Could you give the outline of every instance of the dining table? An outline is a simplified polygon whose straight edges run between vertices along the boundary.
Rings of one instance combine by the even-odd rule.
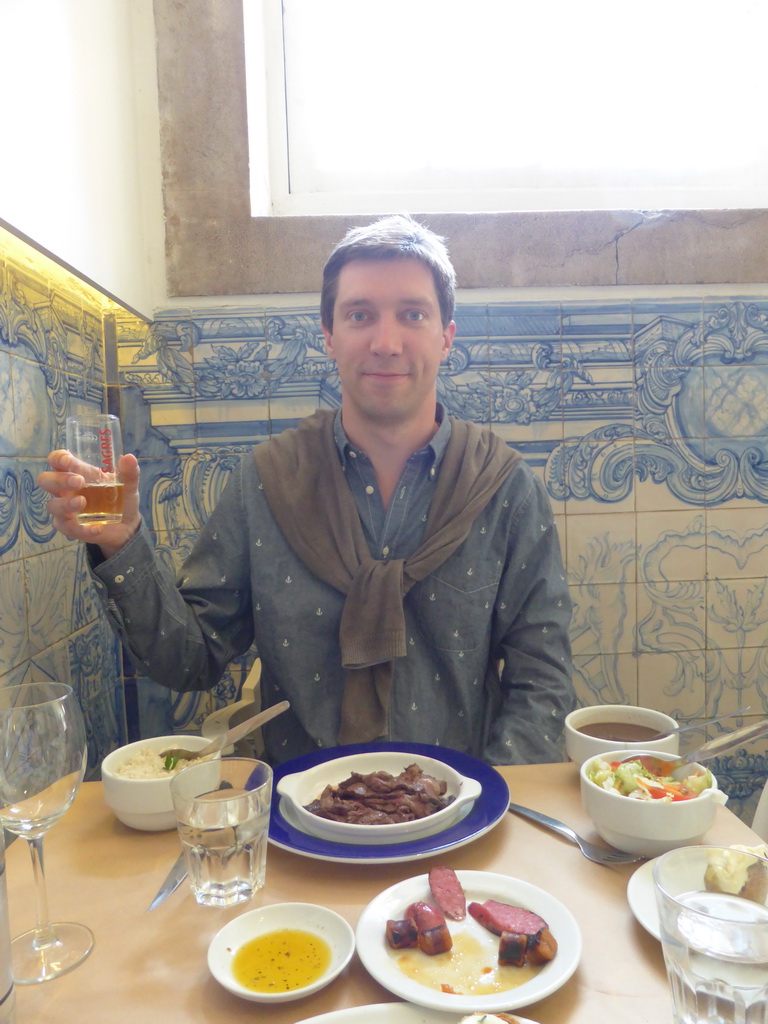
[[[156,910],[147,908],[181,849],[176,831],[136,831],[120,823],[105,803],[101,782],[83,783],[72,806],[46,836],[45,865],[51,917],[88,924],[96,938],[92,954],[73,971],[43,983],[16,987],[19,1024],[69,1024],[218,1024],[262,1020],[274,1024],[297,1024],[313,1016],[349,1007],[360,1007],[359,1021],[366,1022],[364,1006],[399,1001],[369,975],[356,954],[340,976],[319,992],[299,1000],[267,1005],[243,999],[225,990],[208,971],[207,950],[213,936],[227,922],[248,910],[279,902],[309,902],[331,907],[355,927],[366,905],[386,888],[425,873],[438,862],[458,870],[490,871],[534,884],[561,902],[574,916],[582,937],[582,954],[575,972],[557,991],[514,1012],[540,1024],[660,1024],[671,1019],[671,1004],[660,943],[636,920],[627,898],[627,882],[643,862],[606,866],[587,860],[571,842],[513,813],[503,813],[495,826],[464,846],[401,863],[346,863],[312,857],[269,844],[265,884],[249,902],[223,909],[197,905],[186,881]],[[578,766],[570,763],[497,767],[507,784],[511,800],[567,822],[586,838],[601,842],[581,804]],[[11,932],[16,935],[34,925],[34,892],[30,858],[25,841],[15,841],[7,849],[7,875]],[[714,823],[702,841],[718,845],[758,845],[759,837],[725,806],[718,806]]]

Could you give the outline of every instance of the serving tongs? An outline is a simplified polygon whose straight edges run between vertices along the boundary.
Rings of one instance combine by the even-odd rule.
[[[702,763],[743,744],[748,743],[768,733],[768,719],[764,719],[756,723],[752,723],[730,732],[726,732],[704,743],[673,761],[647,754],[632,755],[623,759],[623,763],[634,761],[638,761],[653,774],[660,774],[659,765],[662,769],[661,774],[676,776],[682,769],[688,769],[690,765]]]

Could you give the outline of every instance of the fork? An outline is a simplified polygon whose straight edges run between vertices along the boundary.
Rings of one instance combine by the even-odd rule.
[[[507,809],[511,812],[518,814],[546,827],[564,836],[580,848],[585,857],[593,862],[605,865],[637,862],[645,857],[624,852],[611,847],[603,847],[586,840],[575,832],[571,827],[560,821],[538,811],[510,802]]]

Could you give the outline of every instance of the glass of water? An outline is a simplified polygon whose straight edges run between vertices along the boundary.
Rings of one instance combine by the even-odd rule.
[[[265,878],[272,782],[272,769],[264,762],[252,758],[230,757],[214,761],[201,761],[182,770],[171,781],[171,793],[191,887],[197,903],[208,906],[225,907],[249,900],[264,883]]]
[[[655,861],[653,873],[663,952],[672,995],[674,1024],[768,1024],[768,860],[744,848],[692,846],[669,851]]]

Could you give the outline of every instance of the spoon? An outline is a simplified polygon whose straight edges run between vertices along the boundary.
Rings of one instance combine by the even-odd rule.
[[[759,722],[750,724],[712,739],[674,761],[670,761],[651,755],[640,754],[624,758],[621,763],[638,761],[654,775],[672,775],[683,766],[704,762],[737,746],[757,738],[768,732],[768,719],[764,719]]]
[[[661,731],[649,737],[647,742],[656,741],[660,739],[679,734],[694,729],[702,728],[702,722],[690,722],[671,729]],[[706,725],[713,725],[729,718],[743,715],[750,710],[750,705],[726,714],[707,720]]]
[[[193,761],[217,752],[222,749],[241,740],[257,728],[287,710],[291,706],[287,700],[276,704],[230,729],[199,750],[192,751],[180,747],[172,748],[161,752],[161,756]]]

